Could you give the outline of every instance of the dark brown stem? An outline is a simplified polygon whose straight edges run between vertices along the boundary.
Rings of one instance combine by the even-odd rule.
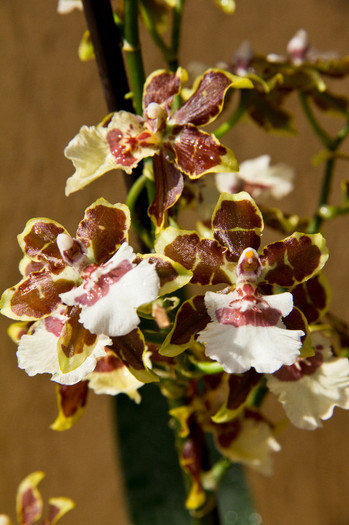
[[[99,74],[103,89],[107,107],[109,112],[113,112],[123,110],[135,113],[131,100],[125,98],[126,94],[130,91],[124,62],[122,52],[122,35],[120,30],[115,23],[110,0],[82,0],[84,9],[85,16],[93,45]],[[148,201],[146,193],[143,192],[135,209],[135,215],[140,223],[147,225],[149,230],[151,228],[147,214]],[[124,180],[127,191],[131,188],[142,172],[142,164],[140,163],[136,168],[131,175],[124,174]],[[143,251],[147,251],[143,242],[139,240],[140,247]]]
[[[110,112],[121,110],[133,112],[132,104],[130,100],[125,99],[125,95],[129,92],[129,87],[122,54],[122,36],[120,30],[115,23],[111,6],[110,0],[82,0],[84,9],[85,16],[93,45],[100,77],[103,88],[107,106]]]

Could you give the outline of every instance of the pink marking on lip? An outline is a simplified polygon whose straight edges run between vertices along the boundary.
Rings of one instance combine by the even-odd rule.
[[[225,307],[215,311],[218,322],[224,325],[231,325],[236,327],[247,326],[247,325],[265,327],[276,326],[281,317],[281,313],[278,309],[268,308],[262,309],[257,306],[254,306],[242,312],[241,308],[235,308]]]
[[[123,276],[133,268],[131,262],[125,259],[115,268],[114,268],[107,273],[100,276],[90,289],[81,295],[76,298],[76,302],[84,306],[91,306],[99,300],[108,294],[110,286],[114,284],[120,280]]]
[[[55,335],[57,338],[60,337],[62,330],[64,326],[64,322],[56,317],[50,316],[44,319],[45,323],[45,327],[47,331]]]

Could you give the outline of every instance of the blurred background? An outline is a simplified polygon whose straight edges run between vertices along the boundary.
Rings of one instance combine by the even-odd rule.
[[[125,196],[121,174],[113,172],[68,198],[64,196],[65,181],[72,173],[72,165],[63,157],[63,149],[83,124],[94,125],[107,113],[94,61],[81,64],[76,51],[86,24],[80,11],[62,17],[56,13],[56,0],[1,0],[0,7],[0,93],[0,156],[1,162],[0,221],[1,264],[0,289],[3,290],[19,281],[18,263],[22,254],[15,239],[29,218],[43,216],[60,221],[73,235],[86,207],[101,195],[113,202],[123,201]],[[122,486],[113,439],[112,404],[108,398],[91,394],[87,411],[79,423],[70,431],[58,434],[48,428],[57,415],[54,386],[47,376],[30,378],[17,367],[14,344],[5,336],[9,320],[2,318],[0,322],[1,335],[0,398],[0,511],[14,516],[16,490],[19,482],[33,470],[46,471],[46,478],[41,487],[44,495],[72,497],[77,507],[63,519],[66,525],[79,524],[127,525],[122,499]],[[315,432],[301,431],[290,426],[278,437],[283,450],[275,456],[275,474],[269,478],[248,472],[257,509],[265,525],[347,525],[349,521],[348,491],[349,487],[348,460],[349,414],[336,408],[334,417]],[[230,61],[235,50],[246,37],[258,52],[284,54],[288,41],[300,27],[307,29],[312,45],[321,50],[336,50],[341,57],[349,52],[348,24],[349,4],[346,0],[238,0],[235,16],[224,15],[211,0],[187,0],[184,20],[181,62],[184,67],[194,60],[213,66],[219,61]],[[318,199],[317,186],[323,170],[312,166],[310,158],[322,148],[298,110],[295,121],[299,134],[293,138],[267,134],[246,121],[224,137],[223,142],[232,148],[240,161],[266,153],[271,155],[273,163],[285,162],[293,166],[297,175],[295,191],[281,204],[285,210],[305,215],[313,210]],[[348,318],[348,218],[342,217],[329,223],[325,230],[331,255],[325,272],[333,287],[332,311],[343,318]],[[144,34],[147,73],[164,65],[159,52]],[[335,196],[341,179],[348,178],[345,162],[339,162],[335,184]],[[277,417],[283,417],[282,409],[270,398],[270,410]],[[348,83],[339,89],[347,90]]]

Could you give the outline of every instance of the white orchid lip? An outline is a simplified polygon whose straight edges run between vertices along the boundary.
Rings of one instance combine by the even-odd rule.
[[[98,267],[94,266],[90,268],[89,279],[81,286],[84,291],[80,296],[75,296],[75,302],[82,306],[91,306],[108,294],[112,285],[117,283],[127,272],[131,271],[133,267],[130,261],[126,259],[122,261],[115,267],[111,264],[107,264],[103,267]],[[85,276],[89,269],[87,267]]]
[[[283,367],[275,373],[267,377],[267,386],[278,398],[291,422],[297,427],[308,430],[313,430],[322,426],[322,421],[330,418],[336,406],[345,409],[349,409],[349,362],[347,358],[334,356],[327,339],[316,333],[311,338],[323,341],[314,346],[315,355],[306,359],[298,359],[294,365],[289,367]]]
[[[242,373],[253,367],[258,373],[273,373],[283,365],[292,365],[300,354],[302,343],[301,338],[305,333],[301,330],[287,330],[281,319],[290,314],[293,308],[293,299],[291,294],[286,292],[275,295],[263,296],[257,291],[257,283],[263,269],[257,252],[252,248],[247,248],[242,252],[236,269],[237,285],[235,290],[226,294],[211,292],[205,293],[205,304],[211,321],[199,334],[198,341],[205,344],[205,355],[219,362],[227,373]]]
[[[284,197],[292,191],[293,187],[294,170],[288,165],[281,163],[274,165],[270,165],[271,159],[269,155],[265,154],[255,158],[244,161],[240,164],[240,169],[238,173],[233,172],[229,173],[217,173],[215,176],[215,181],[218,191],[222,192],[235,193],[244,190],[251,194],[253,198],[261,200],[266,197],[270,196],[276,199],[280,199]]]
[[[100,266],[91,265],[85,269],[83,276],[83,282],[80,286],[60,295],[60,297],[65,304],[72,306],[76,305],[81,308],[80,321],[89,331],[95,334],[105,334],[114,337],[126,335],[138,326],[140,320],[136,312],[137,308],[156,299],[160,286],[159,279],[154,265],[147,260],[143,260],[140,264],[136,265],[133,261],[136,257],[132,249],[127,243],[123,243],[119,249],[108,262]]]

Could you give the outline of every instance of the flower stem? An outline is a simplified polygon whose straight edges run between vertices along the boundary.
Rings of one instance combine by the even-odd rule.
[[[238,105],[236,109],[227,121],[224,122],[220,127],[215,130],[214,134],[216,138],[220,138],[231,130],[235,126],[245,113],[247,105],[249,94],[247,90],[241,90],[240,95],[240,100]]]
[[[336,158],[335,154],[346,137],[349,133],[349,122],[347,122],[339,132],[335,138],[333,138],[320,126],[315,117],[313,112],[310,107],[307,96],[304,92],[300,92],[299,96],[302,108],[312,128],[328,152],[332,153],[326,162],[319,200],[317,209],[307,230],[308,233],[314,233],[319,232],[326,217],[325,215],[321,213],[321,209],[328,204],[331,192],[332,179],[333,177]]]
[[[308,228],[308,233],[314,233],[319,232],[326,216],[320,212],[324,206],[328,204],[330,196],[333,175],[335,166],[336,158],[335,154],[349,133],[349,122],[347,122],[339,132],[335,138],[330,140],[328,147],[329,152],[334,153],[326,161],[323,180],[317,210]]]
[[[173,21],[171,39],[171,48],[172,54],[174,58],[169,61],[169,66],[171,71],[175,71],[178,67],[179,63],[179,57],[178,59],[181,31],[182,23],[182,17],[184,6],[185,0],[176,0],[176,4],[174,8],[173,17]]]
[[[135,110],[138,115],[142,115],[142,102],[143,88],[145,80],[145,73],[139,37],[138,24],[138,0],[125,0],[124,5],[124,48],[126,59],[127,60]]]
[[[128,82],[123,60],[121,48],[122,40],[121,32],[115,23],[111,7],[110,0],[83,0],[83,4],[85,16],[94,48],[98,70],[103,88],[107,106],[109,112],[120,110],[132,111],[132,104],[124,97],[129,90]]]
[[[147,177],[143,174],[136,179],[134,183],[130,189],[127,197],[126,204],[130,210],[131,218],[132,225],[134,229],[139,237],[147,247],[151,249],[153,246],[153,240],[150,232],[146,229],[144,227],[139,219],[139,214],[135,212],[136,204],[139,197],[142,191],[147,185]]]
[[[173,18],[171,36],[171,44],[169,45],[164,41],[157,28],[152,15],[152,10],[149,4],[149,0],[140,0],[140,4],[142,16],[145,25],[154,42],[161,52],[171,71],[176,71],[179,61],[178,56],[180,39],[182,15],[184,4],[184,0],[177,0],[173,10]]]
[[[165,43],[162,37],[159,33],[154,22],[148,0],[140,0],[140,7],[143,20],[144,23],[155,44],[160,50],[167,63],[171,60],[171,50],[169,46]]]
[[[331,138],[319,124],[316,119],[310,107],[307,96],[304,92],[300,92],[299,95],[300,103],[305,115],[307,118],[312,128],[326,149],[331,150],[332,140]]]

